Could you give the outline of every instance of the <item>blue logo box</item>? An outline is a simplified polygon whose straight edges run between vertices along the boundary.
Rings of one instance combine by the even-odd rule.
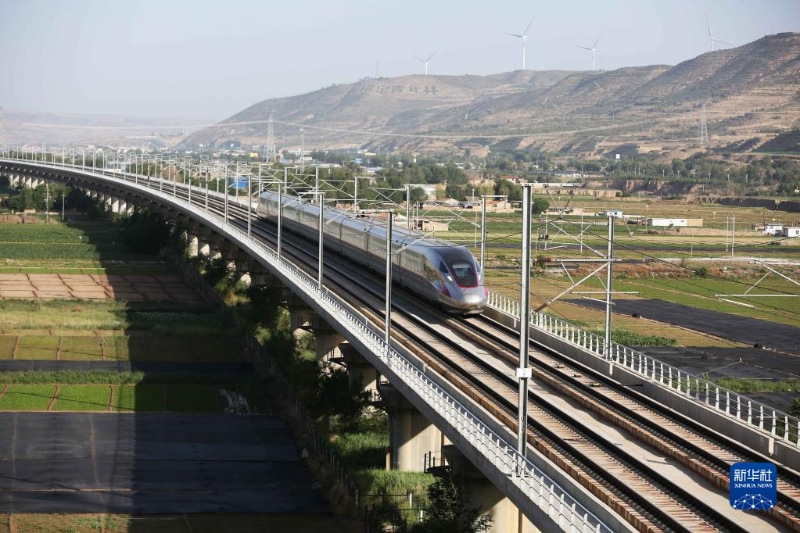
[[[775,465],[771,463],[748,463],[740,462],[732,465],[729,472],[730,490],[729,494],[731,506],[736,509],[751,511],[766,511],[774,507],[777,502],[777,470]]]

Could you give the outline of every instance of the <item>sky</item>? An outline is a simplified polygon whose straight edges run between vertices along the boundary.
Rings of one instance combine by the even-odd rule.
[[[655,64],[677,64],[708,51],[708,19],[714,38],[726,42],[715,47],[739,46],[778,32],[800,31],[800,0],[562,0],[557,2],[452,0],[225,0],[0,0],[0,107],[15,111],[114,115],[220,121],[264,99],[308,93],[334,84],[352,83],[367,77],[390,77],[424,73],[423,59],[430,57],[430,75],[488,75],[522,68],[522,40],[506,34],[522,34],[532,19],[526,38],[526,68],[530,70],[591,70],[591,52],[578,46],[591,47],[597,40],[595,65],[605,70]]]

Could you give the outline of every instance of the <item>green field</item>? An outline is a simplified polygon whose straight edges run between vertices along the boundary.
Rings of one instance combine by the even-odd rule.
[[[104,411],[108,409],[111,394],[111,390],[109,386],[101,385],[62,385],[59,390],[53,410],[60,411]]]
[[[256,514],[240,515],[233,514],[217,515],[172,515],[156,516],[85,514],[64,515],[60,514],[16,514],[14,515],[0,515],[0,533],[99,533],[103,532],[114,533],[154,532],[159,533],[289,533],[324,531],[328,533],[353,533],[363,531],[361,524],[350,524],[345,520],[324,515],[260,515]]]
[[[0,398],[0,410],[11,411],[43,411],[47,409],[51,402],[55,392],[55,385],[8,385],[4,393]]]

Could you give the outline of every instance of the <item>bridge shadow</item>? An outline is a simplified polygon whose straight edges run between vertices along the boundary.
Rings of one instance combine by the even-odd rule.
[[[246,360],[232,320],[202,288],[186,282],[158,253],[170,238],[157,232],[163,221],[140,216],[139,227],[120,234],[118,225],[91,208],[70,211],[67,203],[66,220],[41,254],[42,264],[16,278],[1,275],[0,291],[7,289],[7,279],[19,295],[17,310],[28,304],[34,321],[51,321],[50,327],[18,328],[0,342],[0,371],[26,371],[34,383],[0,386],[0,427],[11,429],[0,434],[0,469],[0,513],[84,513],[136,515],[129,523],[129,531],[151,531],[169,523],[168,531],[190,530],[220,521],[207,513],[296,515],[306,513],[323,516],[330,512],[301,459],[288,426],[263,405],[254,413],[252,397],[263,397],[264,379],[257,376],[252,363]],[[238,517],[236,530],[264,530]]]

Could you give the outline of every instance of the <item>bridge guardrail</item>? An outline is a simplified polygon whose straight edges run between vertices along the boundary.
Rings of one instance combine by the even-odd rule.
[[[556,317],[543,313],[532,313],[530,325],[581,348],[585,351],[622,366],[646,379],[684,395],[688,399],[702,404],[770,435],[773,438],[779,438],[800,448],[800,419],[769,406],[715,384],[705,379],[662,362],[643,353],[611,341],[610,354],[604,354],[604,337],[585,330]],[[520,318],[520,304],[516,301],[497,293],[490,293],[488,305],[508,315]]]

